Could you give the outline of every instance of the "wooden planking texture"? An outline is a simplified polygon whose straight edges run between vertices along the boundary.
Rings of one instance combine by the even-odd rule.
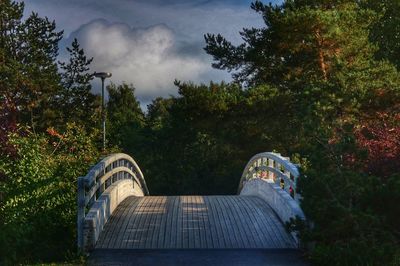
[[[95,248],[108,249],[208,249],[245,248],[251,249],[260,248],[297,248],[291,235],[287,233],[282,223],[267,203],[258,197],[250,196],[146,196],[144,197],[129,197],[119,205],[106,225],[97,243]]]

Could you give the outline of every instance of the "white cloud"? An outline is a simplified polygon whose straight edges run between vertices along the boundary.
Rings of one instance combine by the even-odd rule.
[[[262,21],[261,16],[250,10],[250,4],[254,0],[84,0],[36,0],[34,1],[26,1],[26,14],[32,11],[37,11],[42,16],[47,16],[51,19],[55,19],[59,28],[64,29],[67,37],[73,31],[77,29],[83,24],[101,18],[114,22],[120,22],[139,27],[145,27],[152,25],[163,23],[177,31],[178,35],[187,38],[201,40],[204,33],[211,32],[223,33],[230,39],[240,40],[238,31],[245,27],[258,26],[262,25]],[[274,2],[278,2],[282,0],[275,0]]]
[[[88,56],[93,57],[92,71],[107,71],[113,74],[112,81],[118,83],[123,82],[132,83],[136,88],[136,93],[140,99],[147,100],[159,96],[167,96],[171,94],[176,94],[176,89],[173,84],[175,78],[179,80],[199,82],[207,82],[215,77],[221,79],[221,74],[211,68],[209,59],[197,54],[184,53],[179,52],[186,47],[182,47],[182,43],[178,42],[174,33],[171,29],[164,25],[157,25],[146,28],[132,28],[125,24],[117,23],[109,23],[104,20],[97,20],[81,27],[77,32],[73,33],[68,41],[70,43],[72,38],[76,37]]]
[[[73,37],[77,36],[86,53],[95,58],[91,69],[99,71],[109,71],[113,73],[112,81],[119,83],[124,81],[133,83],[137,90],[137,94],[142,101],[148,101],[157,96],[166,96],[177,93],[173,83],[173,79],[188,80],[198,83],[212,81],[230,80],[230,74],[224,71],[216,70],[211,67],[212,58],[201,48],[205,46],[203,37],[204,33],[221,33],[228,39],[237,44],[242,41],[238,32],[244,27],[258,27],[263,25],[261,16],[249,8],[251,0],[84,0],[36,0],[26,2],[26,14],[32,11],[37,11],[42,16],[47,16],[51,19],[55,19],[59,29],[65,30],[65,37],[60,48],[60,60],[65,59],[65,45],[71,43]],[[99,83],[95,82],[94,85],[98,92]],[[273,0],[277,2],[282,0]]]

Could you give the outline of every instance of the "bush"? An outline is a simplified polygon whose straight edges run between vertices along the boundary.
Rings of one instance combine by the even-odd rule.
[[[15,154],[3,154],[0,159],[0,171],[4,177],[0,184],[1,197],[0,214],[0,263],[9,264],[42,260],[40,261],[61,260],[76,250],[76,183],[77,177],[86,173],[88,169],[99,157],[99,153],[93,141],[94,137],[85,133],[83,129],[72,124],[67,126],[67,131],[63,135],[52,129],[47,130],[47,134],[36,134],[26,130],[24,134],[11,134],[8,141],[15,148]]]

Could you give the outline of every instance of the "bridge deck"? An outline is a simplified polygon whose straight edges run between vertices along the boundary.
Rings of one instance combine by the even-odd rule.
[[[203,248],[207,249],[244,248],[295,248],[294,240],[285,230],[283,225],[272,209],[261,199],[251,196],[147,196],[145,197],[129,197],[119,205],[106,225],[96,245],[96,249],[194,249]]]

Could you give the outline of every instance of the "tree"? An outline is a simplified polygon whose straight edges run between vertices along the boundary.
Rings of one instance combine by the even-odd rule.
[[[391,0],[376,1],[370,0],[366,0],[362,2],[364,6],[371,9],[380,14],[379,18],[372,26],[371,34],[370,36],[372,41],[378,44],[379,48],[376,54],[378,59],[385,59],[395,64],[399,69],[400,65],[400,2]]]
[[[114,84],[107,86],[107,89],[109,97],[106,110],[107,111],[108,131],[108,139],[110,144],[117,145],[125,151],[133,151],[137,144],[141,142],[140,132],[144,124],[144,115],[134,94],[134,89],[133,85],[129,85],[124,83],[124,84],[118,86]]]
[[[368,28],[374,18],[374,13],[367,9],[360,9],[352,0],[346,1],[340,0],[336,1],[286,1],[281,5],[265,5],[259,1],[252,3],[251,8],[262,15],[266,27],[259,29],[254,28],[244,29],[241,33],[244,43],[237,46],[233,45],[221,35],[205,34],[206,52],[213,56],[215,62],[213,66],[219,69],[225,69],[229,71],[235,71],[233,75],[235,80],[250,85],[261,84],[266,82],[284,88],[299,80],[311,82],[316,81],[328,81],[335,72],[356,68],[363,65],[365,56],[374,51],[374,47],[368,42]]]
[[[69,62],[60,62],[60,67],[63,71],[61,74],[62,80],[61,78],[62,89],[60,97],[58,100],[61,113],[61,125],[65,125],[68,122],[75,122],[87,126],[87,128],[94,127],[99,120],[100,114],[99,108],[100,104],[100,100],[98,96],[94,95],[91,91],[92,88],[90,82],[94,78],[89,72],[90,68],[89,67],[94,58],[87,58],[84,52],[80,47],[77,39],[75,38],[70,47],[66,48],[70,55]],[[70,110],[67,112],[62,110]]]
[[[76,178],[86,174],[90,166],[94,164],[99,158],[100,154],[94,142],[95,134],[87,134],[83,127],[72,124],[68,124],[65,131],[60,133],[53,128],[49,128],[46,133],[34,133],[26,129],[20,129],[25,134],[10,134],[9,144],[16,150],[14,156],[0,155],[0,173],[8,178],[0,180],[1,199],[0,204],[0,264],[5,265],[25,264],[31,262],[63,261],[74,253],[76,249]]]
[[[24,21],[22,21],[23,10],[24,6],[22,3],[11,2],[10,0],[1,1],[0,22],[0,63],[0,74],[1,78],[0,85],[0,97],[2,109],[2,113],[8,116],[10,120],[14,120],[21,123],[28,123],[34,128],[46,128],[54,115],[54,104],[55,98],[60,89],[59,82],[60,78],[57,69],[57,65],[55,61],[58,54],[58,43],[62,37],[63,32],[57,32],[55,22],[48,21],[48,18],[40,18],[37,13],[33,13]]]
[[[147,144],[140,153],[142,167],[145,173],[147,182],[153,193],[158,194],[227,194],[235,193],[242,169],[250,155],[242,153],[239,147],[245,143],[237,137],[243,132],[235,132],[234,128],[240,128],[238,118],[234,113],[236,109],[240,110],[240,105],[243,101],[243,93],[238,86],[230,84],[218,84],[214,83],[197,85],[190,83],[175,82],[178,87],[179,96],[166,99],[156,99],[149,105],[146,117],[147,125],[144,130]]]
[[[255,133],[258,138],[264,131],[270,145],[277,147],[290,147],[291,151],[300,153],[308,162],[308,168],[303,170],[299,185],[303,198],[302,206],[307,217],[313,222],[313,226],[308,228],[303,227],[300,231],[303,240],[316,246],[311,253],[312,260],[318,264],[322,263],[351,265],[362,264],[394,263],[399,253],[399,230],[398,226],[399,208],[394,204],[400,196],[399,177],[396,173],[399,144],[395,136],[400,123],[397,116],[400,97],[400,80],[396,68],[386,60],[381,60],[382,48],[370,40],[383,14],[359,1],[345,0],[332,1],[318,0],[288,0],[279,5],[265,5],[258,1],[252,4],[252,8],[263,16],[265,27],[260,29],[244,29],[241,33],[245,43],[235,46],[220,35],[206,34],[206,50],[214,59],[214,67],[231,71],[235,80],[245,84],[252,103],[258,103],[260,114],[251,116],[250,108],[246,110],[248,123],[244,128]],[[269,128],[263,128],[258,132],[250,125],[263,117],[268,118]]]

